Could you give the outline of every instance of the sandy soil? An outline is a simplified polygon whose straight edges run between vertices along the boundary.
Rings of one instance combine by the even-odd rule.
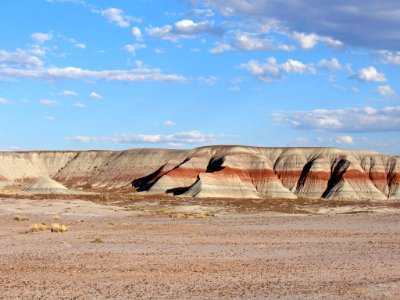
[[[345,208],[307,207],[308,213],[292,214],[265,211],[261,212],[232,210],[218,205],[208,206],[197,203],[180,203],[176,206],[168,206],[152,201],[120,206],[96,204],[88,201],[74,200],[52,200],[2,199],[0,203],[0,299],[26,298],[31,299],[107,299],[147,298],[178,299],[242,298],[275,299],[319,298],[330,299],[344,298],[351,299],[400,299],[400,213],[394,208],[364,209]],[[70,231],[65,233],[41,232],[29,232],[30,224],[43,222],[50,225],[55,214],[62,218],[60,222],[69,226]],[[27,216],[29,221],[18,221],[14,219],[16,215]]]

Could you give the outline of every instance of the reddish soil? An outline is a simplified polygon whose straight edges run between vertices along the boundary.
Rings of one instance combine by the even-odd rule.
[[[0,200],[0,299],[26,298],[31,299],[133,299],[137,298],[188,299],[232,298],[283,299],[311,298],[338,299],[400,299],[400,214],[395,209],[388,213],[365,213],[338,215],[279,214],[265,211],[248,213],[237,204],[233,209],[224,202],[213,201],[215,216],[200,217],[188,214],[180,218],[166,211],[165,204],[153,201],[132,203],[138,207],[134,210],[72,200],[7,200]],[[70,227],[70,231],[65,233],[53,233],[49,231],[34,233],[26,233],[30,223],[53,223],[52,216],[58,211],[61,221]],[[19,222],[14,219],[16,212],[27,215],[31,220]],[[181,199],[180,206],[189,205]],[[127,201],[122,205],[127,206],[131,202]]]

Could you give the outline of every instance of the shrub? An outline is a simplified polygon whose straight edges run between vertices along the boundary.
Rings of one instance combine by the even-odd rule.
[[[23,215],[18,215],[16,216],[15,216],[14,220],[21,222],[22,221],[29,221],[29,218],[27,216]]]

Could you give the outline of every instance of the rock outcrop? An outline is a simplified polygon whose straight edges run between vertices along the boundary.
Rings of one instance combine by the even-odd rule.
[[[8,152],[0,153],[0,182],[29,182],[41,176],[49,177],[71,188],[102,189],[129,189],[148,194],[199,197],[248,198],[278,198],[282,199],[311,198],[362,200],[400,200],[400,158],[371,151],[344,150],[333,148],[271,148],[236,146],[211,146],[187,150],[135,149],[123,151],[64,151]]]

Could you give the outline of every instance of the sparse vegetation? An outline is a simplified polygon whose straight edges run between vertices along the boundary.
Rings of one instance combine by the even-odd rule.
[[[99,236],[97,237],[91,242],[96,243],[103,243],[104,242],[102,236]]]
[[[31,232],[35,232],[46,231],[47,229],[47,225],[44,223],[37,223],[39,224],[35,224],[31,225],[30,230],[31,228]]]
[[[70,229],[65,225],[56,223],[53,223],[51,227],[51,231],[54,232],[66,232]]]
[[[60,221],[61,220],[60,216],[56,214],[56,215],[53,216],[53,220],[56,221]]]
[[[24,215],[18,215],[14,217],[14,221],[15,220],[19,222],[25,221],[29,221],[29,217],[28,217]]]

